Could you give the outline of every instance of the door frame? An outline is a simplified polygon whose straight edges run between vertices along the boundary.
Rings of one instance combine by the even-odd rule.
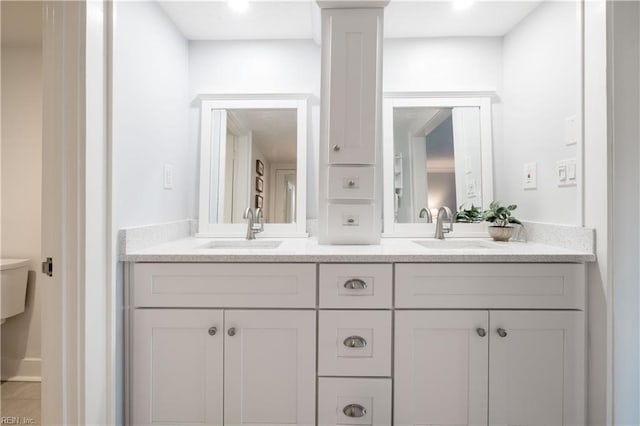
[[[112,283],[114,266],[111,239],[111,149],[108,132],[109,114],[108,90],[110,58],[111,4],[102,0],[87,2],[43,2],[43,72],[44,76],[43,127],[43,234],[42,258],[53,257],[53,276],[43,278],[44,291],[52,296],[43,310],[42,424],[116,424],[115,287]]]

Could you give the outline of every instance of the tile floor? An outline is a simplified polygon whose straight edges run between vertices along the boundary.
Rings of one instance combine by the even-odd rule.
[[[1,417],[5,418],[10,417],[16,417],[20,420],[22,425],[41,425],[40,413],[41,394],[41,386],[40,382],[9,382],[7,381],[0,384],[1,407]]]

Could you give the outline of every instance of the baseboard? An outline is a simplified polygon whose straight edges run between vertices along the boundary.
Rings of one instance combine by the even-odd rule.
[[[14,359],[2,358],[1,374],[1,380],[6,381],[24,381],[37,382],[41,381],[41,358],[34,358]]]

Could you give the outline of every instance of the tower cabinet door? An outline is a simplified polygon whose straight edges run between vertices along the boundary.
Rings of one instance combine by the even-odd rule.
[[[329,88],[328,129],[329,135],[328,158],[330,164],[376,164],[376,152],[378,98],[380,71],[379,49],[381,49],[382,8],[370,9],[322,9],[326,40],[330,40],[324,62],[328,70],[323,83]]]
[[[223,425],[223,313],[219,310],[165,310],[135,310],[132,344],[133,362],[131,366],[132,387],[130,423],[137,426],[146,425]]]
[[[281,311],[271,310],[253,311],[231,310],[225,312],[225,424],[237,426],[242,425],[315,425],[316,327],[316,313],[312,311]]]
[[[490,316],[491,331],[490,336],[490,388],[489,421],[491,425],[547,426],[584,424],[584,313],[576,311],[491,311]]]
[[[395,311],[395,365],[394,422],[395,426],[416,425],[487,425],[488,385],[488,331],[488,311],[458,311]]]

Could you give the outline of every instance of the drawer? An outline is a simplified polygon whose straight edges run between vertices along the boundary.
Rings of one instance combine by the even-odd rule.
[[[581,264],[398,264],[395,268],[395,302],[397,308],[442,308],[547,309],[584,309],[585,301],[585,266]]]
[[[392,264],[320,264],[319,269],[319,308],[346,308],[350,309],[377,308],[392,308]]]
[[[386,377],[391,375],[391,346],[392,322],[391,311],[319,311],[318,360],[318,375],[323,376],[379,376]]]
[[[131,292],[134,306],[141,307],[248,307],[293,308],[316,308],[316,264],[259,264],[165,263],[135,263],[132,268]]]
[[[332,243],[366,244],[377,240],[379,232],[379,217],[374,220],[374,212],[375,208],[373,204],[328,204],[328,227],[331,231],[331,237]]]
[[[374,200],[375,171],[374,167],[337,166],[329,167],[328,174],[329,181],[328,186],[329,193],[328,198],[333,199]]]
[[[360,379],[348,378],[320,378],[318,382],[318,426],[339,425],[383,425],[387,426],[391,424],[391,379],[364,378]]]

